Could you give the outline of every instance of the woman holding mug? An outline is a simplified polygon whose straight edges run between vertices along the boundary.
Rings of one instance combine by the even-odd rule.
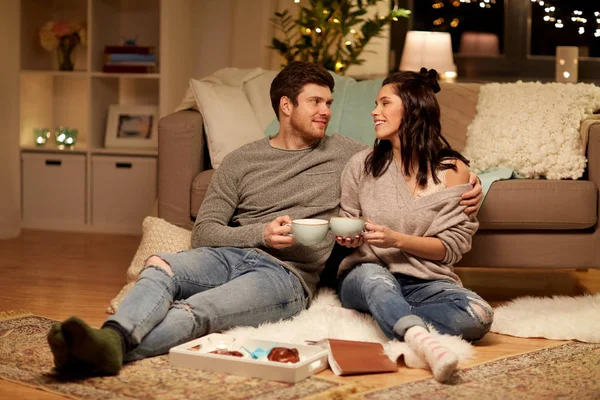
[[[422,68],[420,72],[394,72],[383,81],[372,115],[375,123],[376,139],[374,146],[358,153],[350,159],[342,175],[341,217],[363,217],[367,221],[364,235],[351,238],[337,238],[338,243],[355,250],[340,263],[338,292],[343,306],[373,315],[387,337],[405,341],[415,354],[427,362],[437,380],[444,381],[452,374],[458,362],[456,354],[436,341],[429,333],[429,325],[442,334],[457,335],[471,341],[478,340],[488,332],[493,318],[492,308],[478,295],[464,288],[452,266],[471,248],[471,239],[478,227],[475,217],[467,215],[460,203],[462,194],[470,190],[468,160],[452,149],[441,133],[440,110],[435,94],[440,90],[436,71]]]

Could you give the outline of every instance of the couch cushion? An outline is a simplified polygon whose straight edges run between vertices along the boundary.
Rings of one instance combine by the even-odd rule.
[[[476,83],[456,83],[440,82],[440,91],[437,95],[437,99],[440,106],[442,133],[454,150],[460,151],[464,148],[466,141],[466,135],[467,129],[473,120],[476,114],[476,108],[479,94],[480,84]]]
[[[190,202],[191,200],[190,213],[195,219],[197,215],[202,202],[205,196],[213,174],[215,169],[210,169],[201,172],[195,177],[192,183],[191,191],[190,193],[191,197]]]
[[[498,181],[493,183],[478,215],[480,230],[487,229],[583,229],[592,227],[597,221],[597,213],[598,189],[595,183],[588,181],[556,180],[523,180]]]
[[[528,82],[488,83],[481,86],[477,106],[477,114],[467,129],[467,144],[462,151],[463,155],[471,161],[470,168],[475,173],[498,167],[507,167],[515,170],[518,175],[526,178],[575,179],[582,177],[586,166],[585,150],[579,130],[582,121],[591,116],[595,110],[600,109],[600,88],[592,84],[580,83],[576,84]]]
[[[205,131],[212,167],[217,168],[228,153],[246,144],[263,138],[263,130],[256,117],[255,111],[249,101],[243,89],[243,83],[263,73],[261,68],[251,69],[224,68],[207,77],[200,80],[190,79],[190,87],[197,104],[199,110],[203,115]],[[234,118],[230,110],[234,110]]]

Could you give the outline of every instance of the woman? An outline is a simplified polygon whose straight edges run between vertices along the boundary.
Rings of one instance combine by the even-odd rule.
[[[435,378],[440,381],[446,380],[455,369],[458,361],[456,354],[443,346],[430,335],[427,323],[443,334],[459,335],[468,340],[478,340],[490,329],[493,315],[492,308],[475,293],[464,288],[459,278],[453,271],[453,265],[470,249],[472,236],[478,228],[478,222],[467,215],[459,204],[462,194],[470,189],[468,161],[451,147],[441,134],[440,111],[435,94],[440,90],[436,71],[422,68],[420,72],[395,72],[385,79],[379,92],[372,115],[375,123],[376,139],[374,147],[360,152],[351,158],[342,175],[341,217],[363,217],[367,221],[364,235],[353,238],[336,238],[338,244],[356,248],[340,265],[338,290],[342,306],[372,314],[386,335],[406,342],[412,350],[430,366]]]

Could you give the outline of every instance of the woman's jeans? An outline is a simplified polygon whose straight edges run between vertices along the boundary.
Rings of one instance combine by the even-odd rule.
[[[450,281],[442,280],[424,280],[401,274],[393,274],[380,265],[367,263],[355,267],[342,278],[338,287],[340,300],[344,307],[372,314],[387,337],[403,340],[403,336],[407,329],[416,325],[425,326],[425,323],[432,325],[439,333],[460,336],[467,340],[472,341],[480,339],[489,331],[493,317],[493,309],[480,296]]]
[[[225,247],[221,248],[199,248],[173,254],[156,254],[170,265],[173,275],[158,266],[149,266],[142,271],[137,282],[120,305],[116,314],[106,320],[118,323],[129,335],[128,341],[135,347],[123,357],[126,362],[166,353],[170,348],[202,336],[236,326],[257,326],[262,323],[289,318],[306,308],[308,299],[299,278],[270,257],[255,250]]]

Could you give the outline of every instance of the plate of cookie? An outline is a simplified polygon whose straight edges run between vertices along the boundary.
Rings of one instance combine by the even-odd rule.
[[[190,368],[256,378],[295,383],[323,370],[328,367],[328,349],[320,346],[277,342],[247,338],[235,337],[229,335],[214,333],[171,348],[169,352],[170,364],[176,367]]]

